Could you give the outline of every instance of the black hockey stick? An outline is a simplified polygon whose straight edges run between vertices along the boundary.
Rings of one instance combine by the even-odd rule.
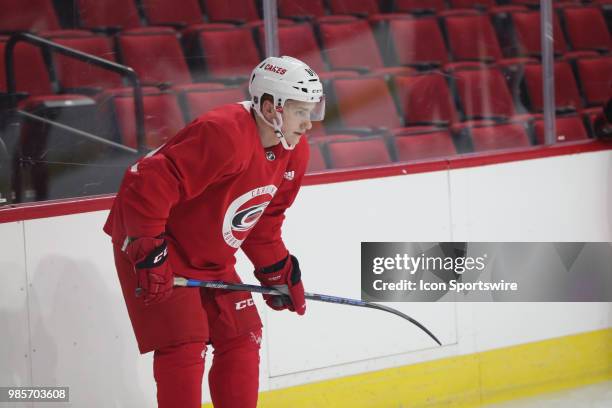
[[[401,317],[411,322],[429,335],[437,344],[442,345],[435,335],[419,322],[407,315],[393,308],[377,304],[354,299],[326,295],[306,292],[304,297],[310,300],[370,308],[385,311]],[[231,283],[220,281],[204,281],[179,277],[174,277],[174,286],[193,287],[200,287],[238,291],[246,291],[259,293],[278,296],[288,296],[275,288],[237,283]]]

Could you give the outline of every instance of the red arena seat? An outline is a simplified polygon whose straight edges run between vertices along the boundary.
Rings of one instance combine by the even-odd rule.
[[[395,12],[419,13],[423,12],[427,12],[434,13],[442,11],[446,9],[446,2],[443,0],[395,0]]]
[[[63,89],[89,88],[99,91],[105,88],[116,88],[122,86],[122,79],[120,75],[111,71],[100,68],[75,59],[58,54],[54,54],[55,71],[60,84]],[[63,34],[53,34],[53,32],[45,37],[61,45],[68,47],[108,60],[112,62],[116,62],[116,56],[111,39],[103,35],[96,35],[90,32],[76,30]]]
[[[149,24],[155,25],[177,24],[186,26],[194,24],[203,23],[203,15],[198,0],[182,0],[178,2],[173,0],[141,0],[144,13]]]
[[[23,42],[16,44],[14,54],[14,69],[16,90],[20,92],[25,92],[32,96],[49,94],[53,93],[50,77],[40,49],[32,45]],[[0,40],[0,68],[4,74],[5,64],[5,50],[7,38]],[[6,89],[6,79],[3,79],[1,87]]]
[[[557,108],[572,108],[577,111],[582,108],[582,102],[576,81],[569,63],[562,61],[558,61],[554,63],[555,86],[555,104]],[[524,78],[532,112],[539,112],[543,110],[544,106],[542,91],[543,86],[542,77],[542,66],[539,64],[526,64],[524,67]]]
[[[51,0],[0,0],[0,31],[8,32],[13,31],[28,31],[35,32],[49,30],[56,30],[60,29],[59,21]]]
[[[525,56],[539,56],[541,53],[541,40],[540,15],[540,11],[519,11],[511,14],[511,19],[513,24],[515,36],[515,45],[518,55]],[[554,44],[554,52],[561,55],[567,51],[567,46],[561,26],[559,22],[558,16],[554,14],[553,28]]]
[[[321,39],[327,54],[328,60],[332,69],[354,69],[384,73],[399,73],[407,71],[405,67],[384,67],[382,58],[371,28],[367,21],[361,20],[350,20],[346,21],[330,21],[320,22],[319,27]]]
[[[242,78],[247,79],[251,71],[259,62],[261,58],[251,30],[252,29],[246,28],[226,28],[203,30],[198,33],[198,39],[203,55],[205,69],[207,77],[216,78],[244,77]],[[235,50],[241,50],[237,53]]]
[[[449,156],[456,154],[456,150],[450,134],[448,130],[434,130],[430,132],[407,135],[398,135],[394,138],[398,161],[405,161],[431,159]]]
[[[140,19],[136,5],[133,0],[107,0],[103,1],[95,0],[76,0],[76,7],[81,27],[86,28],[102,28],[125,29],[133,28],[141,26]]]
[[[499,69],[493,68],[484,68],[480,69],[461,69],[457,70],[452,73],[456,86],[458,96],[465,118],[469,120],[497,117],[509,118],[515,114],[515,110],[512,98],[504,76]]]
[[[187,117],[189,121],[219,106],[227,104],[240,102],[247,99],[243,89],[238,87],[231,88],[227,88],[204,90],[188,90],[180,94],[186,109]]]
[[[367,15],[371,15],[380,13],[380,9],[377,0],[328,0],[330,10],[332,14],[346,14]]]
[[[601,56],[603,57],[585,58],[577,59],[576,62],[577,71],[587,105],[591,106],[596,105],[603,105],[612,95],[612,56]]]
[[[278,27],[278,36],[280,55],[288,55],[299,59],[303,61],[319,74],[327,70],[322,57],[321,51],[315,37],[311,23],[301,23]],[[259,30],[260,49],[265,49],[264,38],[264,30],[261,26]]]
[[[174,30],[170,28],[150,28],[125,32],[119,35],[118,41],[123,63],[133,68],[145,84],[154,85],[161,83],[167,83],[177,85],[191,83],[192,79],[181,46]]]
[[[562,142],[584,140],[588,139],[588,134],[582,120],[579,116],[575,115],[574,116],[562,117],[557,117],[555,121],[556,135],[556,142]],[[534,125],[536,140],[538,144],[544,144],[545,135],[544,126],[544,120],[537,120]]]
[[[504,124],[503,125],[475,127],[469,129],[471,134],[474,151],[479,152],[501,149],[527,147],[531,144],[523,124]]]
[[[611,43],[610,34],[600,7],[568,7],[562,9],[569,41],[575,50],[593,50],[609,52],[611,48]]]
[[[397,96],[401,111],[407,124],[427,123],[445,121],[449,123],[454,123],[458,122],[458,115],[453,100],[452,95],[448,86],[445,75],[441,72],[434,72],[404,76],[396,76],[394,79]]]
[[[279,0],[278,3],[279,13],[279,17],[285,18],[300,17],[308,17],[315,18],[324,16],[326,13],[325,6],[323,0],[310,0],[306,1],[300,0]]]
[[[203,0],[203,3],[206,14],[211,22],[226,22],[243,23],[252,22],[260,19],[256,6],[256,1],[254,0],[231,1],[225,0]]]
[[[320,148],[320,144],[316,142],[309,142],[310,153],[310,157],[307,169],[307,173],[325,170],[327,167],[323,156]]]
[[[331,161],[332,168],[341,168],[365,166],[380,165],[391,163],[391,158],[385,142],[383,138],[378,136],[350,140],[337,140],[326,143],[326,147]]]
[[[384,79],[379,77],[368,77],[364,78],[348,78],[333,80],[332,87],[337,100],[337,107],[340,115],[340,119],[344,127],[353,128],[381,128],[394,129],[402,127],[395,104]]]
[[[406,65],[417,66],[420,64],[434,63],[441,66],[447,63],[448,59],[448,52],[446,48],[443,36],[439,26],[438,21],[435,17],[426,17],[424,18],[415,18],[393,19],[389,21],[389,40],[393,47],[396,63],[399,65]],[[425,37],[428,41],[424,41]]]
[[[145,144],[149,149],[158,147],[184,127],[185,123],[175,93],[157,90],[149,87],[143,90],[143,97],[145,125]],[[118,138],[122,144],[135,148],[137,145],[136,126],[132,93],[128,91],[121,91],[117,93],[111,92],[105,93],[98,98],[101,109],[101,120],[107,120],[114,114],[119,134]]]
[[[502,58],[502,53],[493,26],[490,21],[488,15],[459,15],[449,16],[444,19],[447,32],[450,50],[454,60],[459,61],[471,60],[472,61],[482,61],[497,60]]]
[[[497,6],[495,0],[450,0],[450,4],[451,8],[488,8]]]

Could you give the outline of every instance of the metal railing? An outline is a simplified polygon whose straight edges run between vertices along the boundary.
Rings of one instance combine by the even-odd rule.
[[[144,152],[148,150],[145,145],[144,124],[144,108],[141,83],[136,73],[132,68],[58,44],[44,38],[28,33],[16,33],[10,37],[5,50],[5,58],[7,89],[12,107],[16,109],[17,99],[14,60],[14,50],[17,42],[25,42],[41,48],[46,52],[51,51],[119,74],[128,80],[133,90],[137,146],[138,150],[110,141],[89,133],[28,113],[19,111],[25,117],[67,130],[76,135],[132,153]]]

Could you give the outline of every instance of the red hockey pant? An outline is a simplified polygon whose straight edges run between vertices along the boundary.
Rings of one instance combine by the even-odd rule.
[[[261,321],[249,292],[238,292],[191,288],[175,288],[167,301],[145,307],[141,299],[135,297],[136,280],[133,267],[121,251],[115,246],[115,262],[125,301],[141,354],[154,350],[154,375],[157,385],[158,408],[200,408],[202,382],[204,370],[204,354],[207,343],[213,345],[213,359],[209,377],[210,394],[215,408],[255,408],[257,404],[259,369],[259,351],[261,340]],[[235,273],[225,279],[234,282],[241,282]]]

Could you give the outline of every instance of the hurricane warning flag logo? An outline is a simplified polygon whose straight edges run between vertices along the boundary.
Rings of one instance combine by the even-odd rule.
[[[256,188],[242,195],[234,200],[227,209],[224,217],[222,234],[225,241],[228,245],[234,248],[239,248],[248,233],[255,225],[267,207],[277,191],[276,185],[268,185],[268,186]]]

